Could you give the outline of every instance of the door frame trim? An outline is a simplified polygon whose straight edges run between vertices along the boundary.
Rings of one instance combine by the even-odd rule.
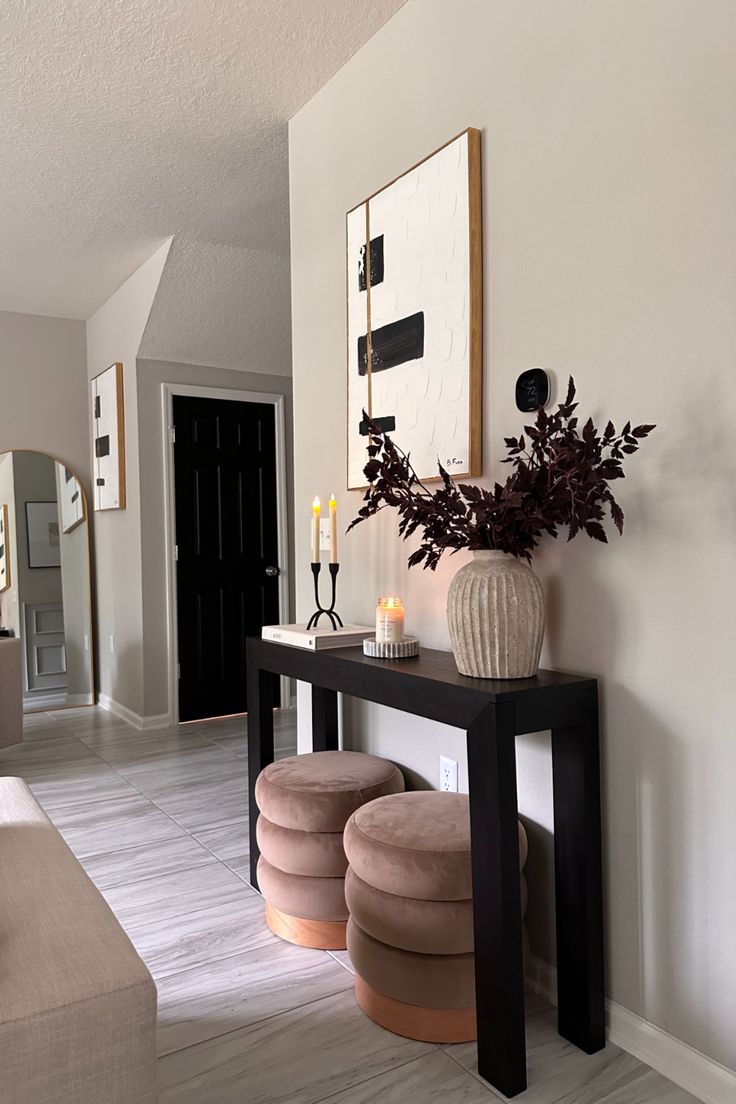
[[[179,724],[179,702],[177,669],[179,661],[178,646],[177,587],[175,551],[175,524],[174,447],[171,434],[173,423],[173,402],[175,395],[273,405],[274,409],[275,432],[277,516],[277,541],[280,572],[279,579],[279,596],[280,618],[289,617],[289,588],[290,568],[288,530],[286,428],[285,415],[285,394],[221,388],[204,385],[163,382],[161,386],[162,404],[161,408],[164,451],[165,534],[169,723],[173,725]],[[288,704],[289,694],[288,679],[281,678],[281,702]]]

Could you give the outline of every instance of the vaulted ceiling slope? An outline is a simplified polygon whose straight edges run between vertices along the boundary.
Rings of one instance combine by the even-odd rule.
[[[269,252],[187,239],[177,234],[173,240],[138,351],[138,356],[151,360],[165,360],[279,375],[291,375],[291,326],[289,257]]]
[[[87,319],[169,235],[286,258],[289,249],[287,121],[402,4],[402,0],[31,0],[9,0],[0,7],[0,309]]]

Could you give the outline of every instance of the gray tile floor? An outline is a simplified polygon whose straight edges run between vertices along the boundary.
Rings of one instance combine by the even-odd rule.
[[[158,987],[161,1104],[312,1104],[328,1100],[333,1104],[482,1104],[498,1098],[477,1076],[474,1046],[437,1047],[400,1039],[370,1023],[354,1005],[348,955],[305,950],[280,942],[266,929],[260,896],[247,884],[248,832],[246,740],[243,720],[233,719],[182,726],[174,730],[139,733],[101,709],[85,709],[28,716],[24,744],[0,752],[0,773],[24,777],[112,907],[153,974]],[[556,1035],[554,1011],[531,994],[528,1001],[528,1093],[519,1099],[537,1104],[696,1104],[695,1099],[614,1046],[587,1057]],[[295,717],[285,711],[277,716],[278,754],[295,751]]]

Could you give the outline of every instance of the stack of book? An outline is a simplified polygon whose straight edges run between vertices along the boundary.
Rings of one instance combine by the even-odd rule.
[[[334,630],[330,627],[321,627],[310,629],[303,625],[280,625],[262,626],[262,639],[314,651],[363,645],[363,640],[372,635],[375,630],[364,626],[348,625]]]

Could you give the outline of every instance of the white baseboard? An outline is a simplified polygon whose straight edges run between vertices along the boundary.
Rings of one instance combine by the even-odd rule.
[[[113,714],[140,731],[146,731],[170,727],[172,723],[170,714],[151,715],[144,717],[136,713],[107,695],[101,692],[98,695],[98,703],[100,707]]]
[[[172,727],[173,723],[170,713],[163,714],[146,716],[141,718],[141,730],[146,731]]]
[[[705,1055],[614,1001],[607,1000],[607,1033],[609,1041],[637,1058],[706,1104],[732,1104],[736,1099],[736,1074]],[[556,1006],[556,968],[537,956],[529,954],[527,958],[527,980],[532,990]]]
[[[94,705],[94,695],[90,693],[82,693],[78,694],[68,694],[66,697],[66,703],[70,708],[75,707],[90,706]]]
[[[607,1001],[609,1041],[638,1058],[681,1087],[707,1104],[732,1104],[736,1099],[736,1074],[680,1040],[613,1001]]]

